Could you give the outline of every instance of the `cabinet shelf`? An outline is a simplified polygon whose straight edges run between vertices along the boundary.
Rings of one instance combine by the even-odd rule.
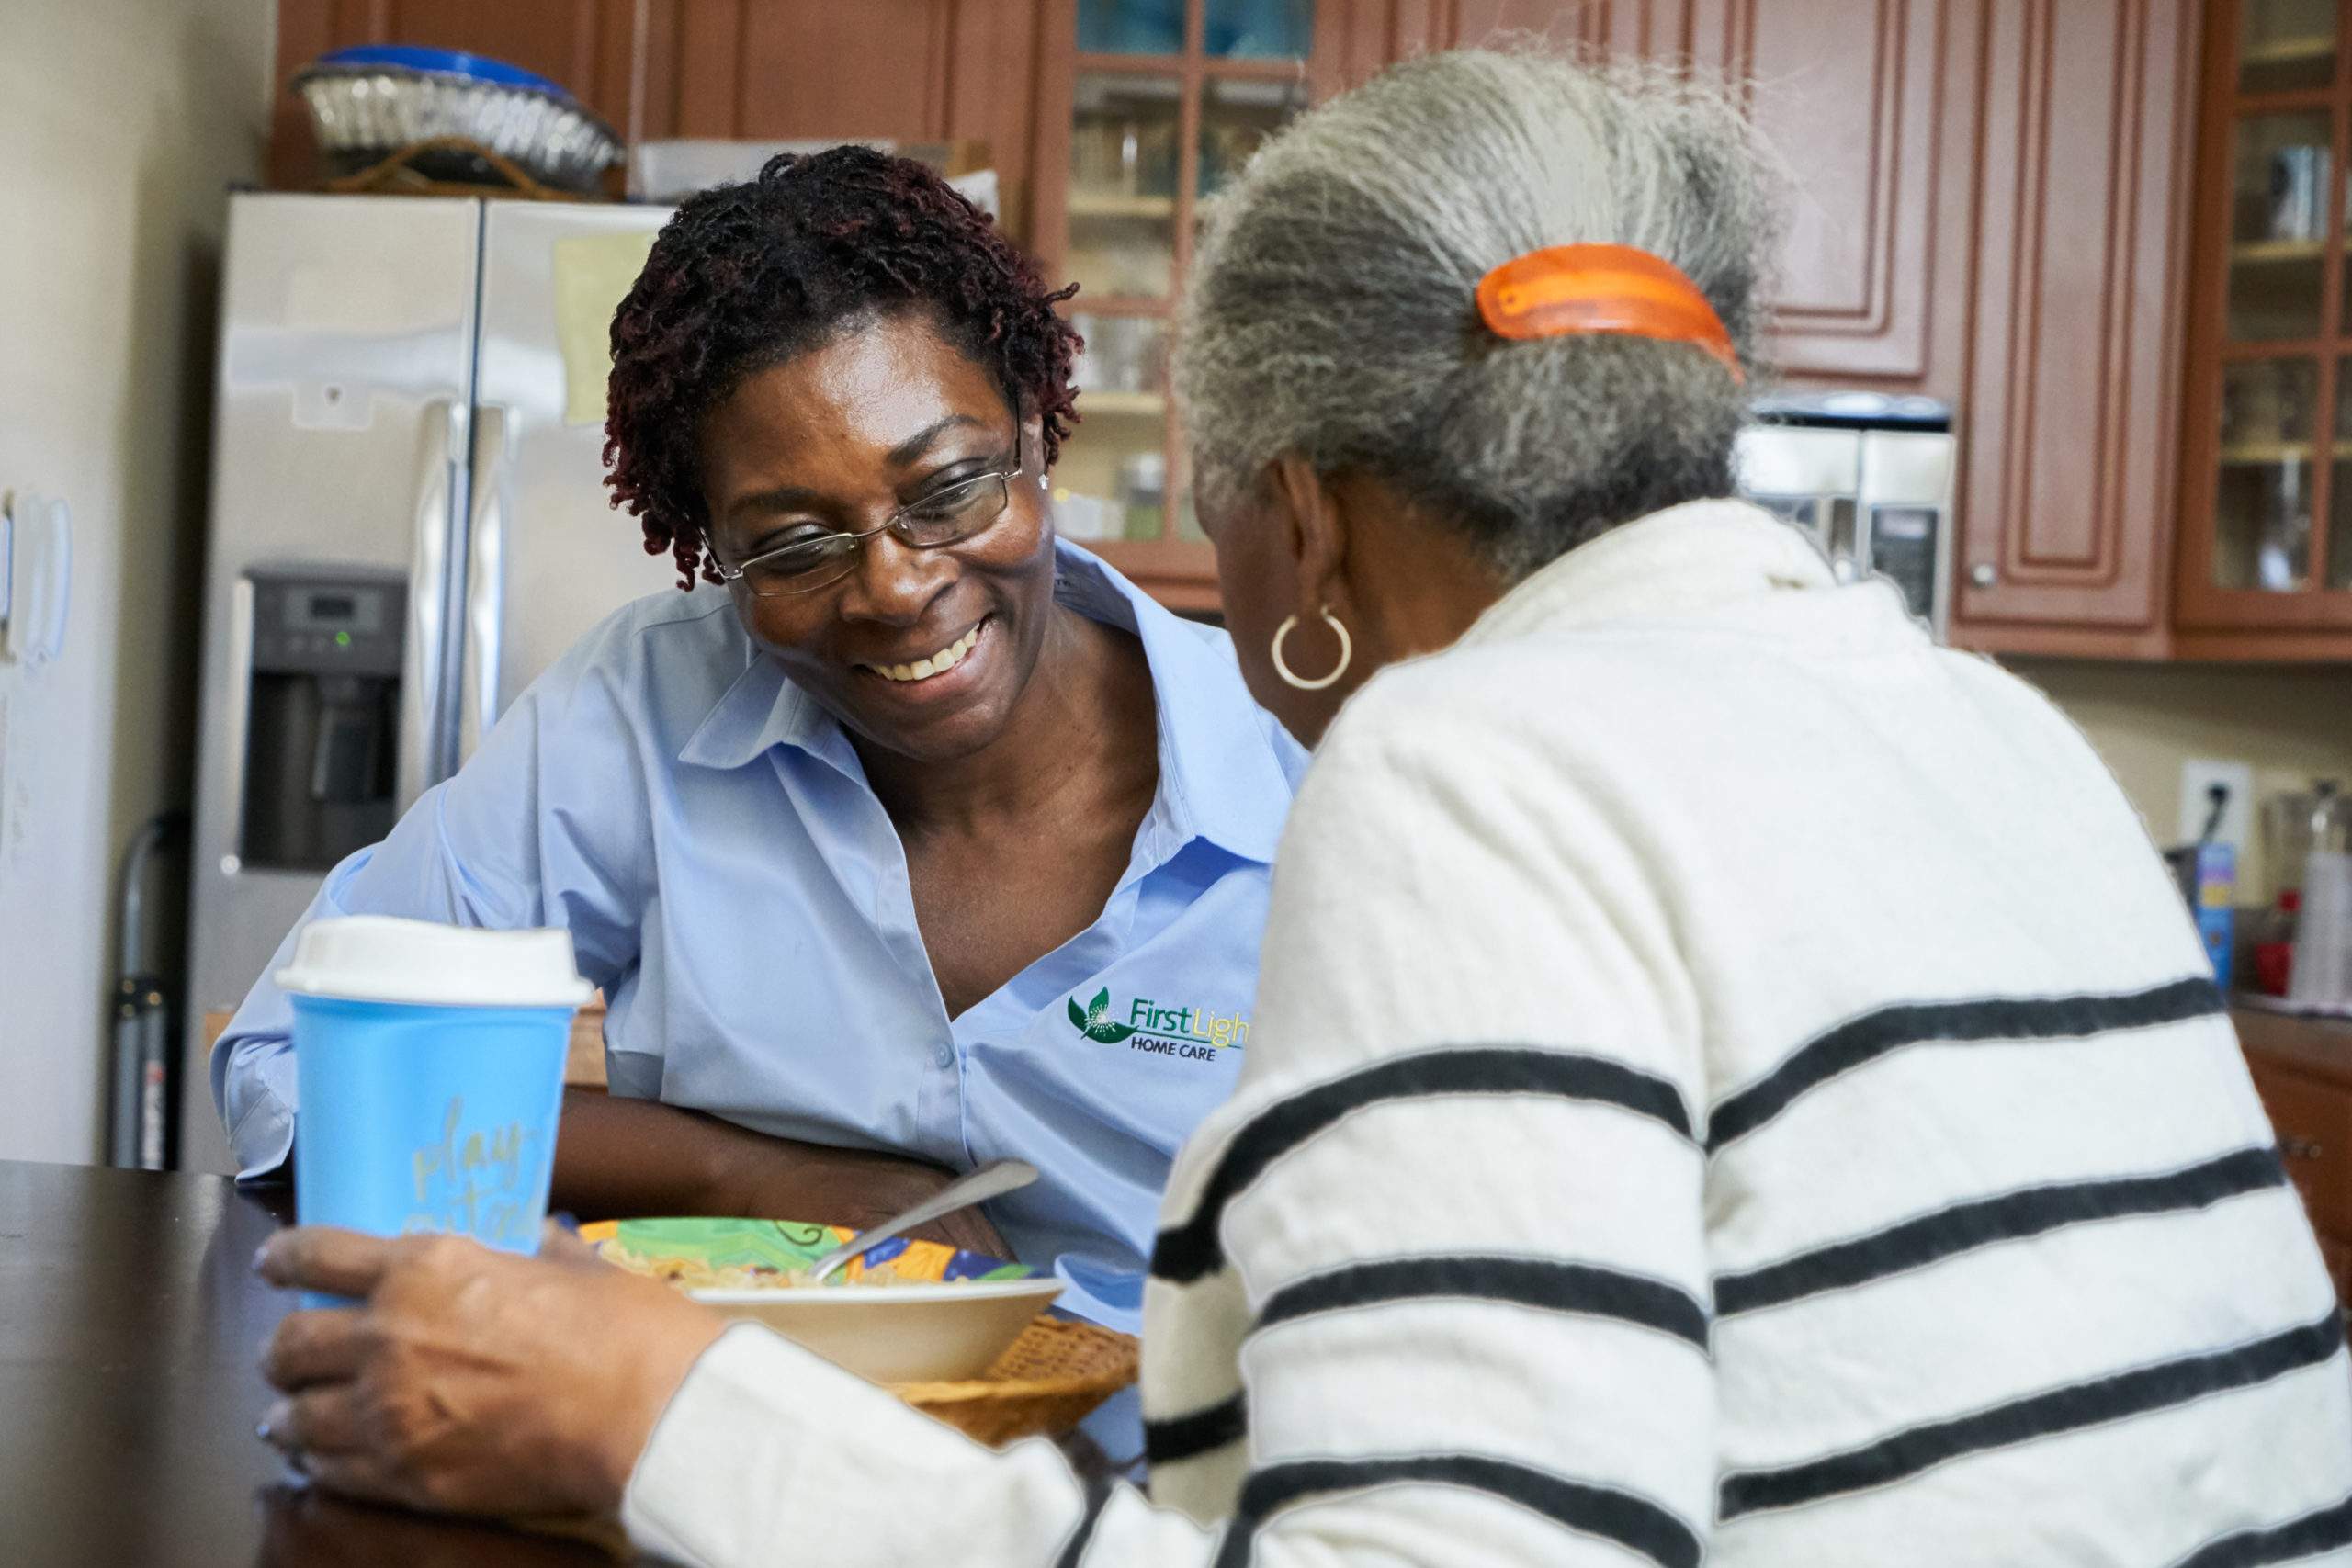
[[[2244,443],[2222,448],[2217,459],[2222,467],[2275,466],[2311,461],[2315,447],[2311,442],[2271,442],[2267,443]],[[2352,441],[2338,440],[2329,454],[2336,460],[2352,459]]]
[[[2301,63],[2331,58],[2336,51],[2335,39],[2329,34],[2276,39],[2245,48],[2241,58],[2241,66],[2272,66]]]
[[[1174,197],[1111,192],[1091,192],[1072,190],[1067,197],[1067,211],[1069,218],[1162,219],[1172,218],[1176,205]]]
[[[2267,467],[2309,461],[2314,450],[2310,443],[2268,442],[2265,443],[2245,443],[2222,448],[2218,455],[2218,462],[2224,467]]]
[[[2315,264],[2323,260],[2328,248],[2325,241],[2315,239],[2306,240],[2284,239],[2234,243],[2230,249],[2231,260],[2234,265],[2264,265]]]
[[[1077,409],[1080,416],[1100,416],[1157,419],[1164,416],[1167,405],[1165,397],[1159,393],[1111,390],[1080,390],[1077,394]]]

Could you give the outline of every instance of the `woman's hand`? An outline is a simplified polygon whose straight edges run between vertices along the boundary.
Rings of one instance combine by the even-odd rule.
[[[266,1348],[264,1373],[285,1394],[266,1416],[262,1435],[297,1458],[314,1482],[331,1490],[431,1511],[503,1516],[613,1513],[662,1409],[725,1323],[664,1285],[604,1265],[570,1237],[552,1234],[542,1258],[525,1258],[452,1237],[378,1238],[325,1227],[282,1231],[264,1247],[257,1266],[271,1283],[363,1299],[359,1307],[291,1312]]]
[[[862,1230],[933,1195],[956,1178],[956,1173],[903,1156],[827,1146],[769,1136],[704,1113],[576,1088],[566,1090],[556,1154],[552,1203],[588,1219],[648,1215],[736,1216],[837,1224]],[[979,1208],[971,1208],[932,1223],[910,1234],[1008,1260],[1013,1254]]]

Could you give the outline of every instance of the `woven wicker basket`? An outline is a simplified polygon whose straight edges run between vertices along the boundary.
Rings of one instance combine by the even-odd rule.
[[[999,1446],[1030,1436],[1059,1437],[1070,1431],[1101,1403],[1136,1380],[1140,1351],[1136,1338],[1091,1325],[1040,1316],[1033,1322],[980,1379],[893,1385],[892,1391],[910,1404],[985,1443]]]

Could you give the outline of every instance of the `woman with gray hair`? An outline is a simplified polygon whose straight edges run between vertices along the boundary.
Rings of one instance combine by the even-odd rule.
[[[1311,114],[1264,151],[1223,203],[1186,305],[1181,383],[1232,627],[1254,690],[1319,749],[1281,852],[1249,1066],[1174,1168],[1147,1300],[1145,1383],[1154,1497],[1080,1484],[1047,1446],[984,1451],[758,1329],[722,1326],[641,1280],[449,1244],[293,1232],[269,1249],[273,1278],[372,1298],[364,1312],[290,1316],[270,1362],[292,1401],[271,1417],[328,1486],[470,1511],[617,1506],[639,1543],[695,1563],[1272,1563],[2259,1564],[2352,1553],[2352,1399],[2340,1314],[2193,937],[2132,813],[2076,732],[1994,666],[1933,648],[1883,582],[1841,587],[1801,536],[1727,496],[1769,209],[1741,123],[1704,92],[1531,56],[1465,52],[1410,63]]]

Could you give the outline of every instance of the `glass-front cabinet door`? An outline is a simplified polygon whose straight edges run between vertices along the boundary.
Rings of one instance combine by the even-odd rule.
[[[2208,13],[2219,30],[2208,47],[2197,300],[2191,323],[2178,619],[2183,629],[2294,636],[2352,628],[2352,266],[2347,266],[2346,135],[2352,125],[2352,59],[2343,48],[2346,7],[2335,0],[2223,0]]]
[[[1057,0],[1046,9],[1034,241],[1050,280],[1080,286],[1065,311],[1087,343],[1077,370],[1079,423],[1053,479],[1057,524],[1066,536],[1090,545],[1180,609],[1214,608],[1213,566],[1190,506],[1181,432],[1168,393],[1168,351],[1173,308],[1200,230],[1218,192],[1266,137],[1334,86],[1329,47],[1336,0]]]

